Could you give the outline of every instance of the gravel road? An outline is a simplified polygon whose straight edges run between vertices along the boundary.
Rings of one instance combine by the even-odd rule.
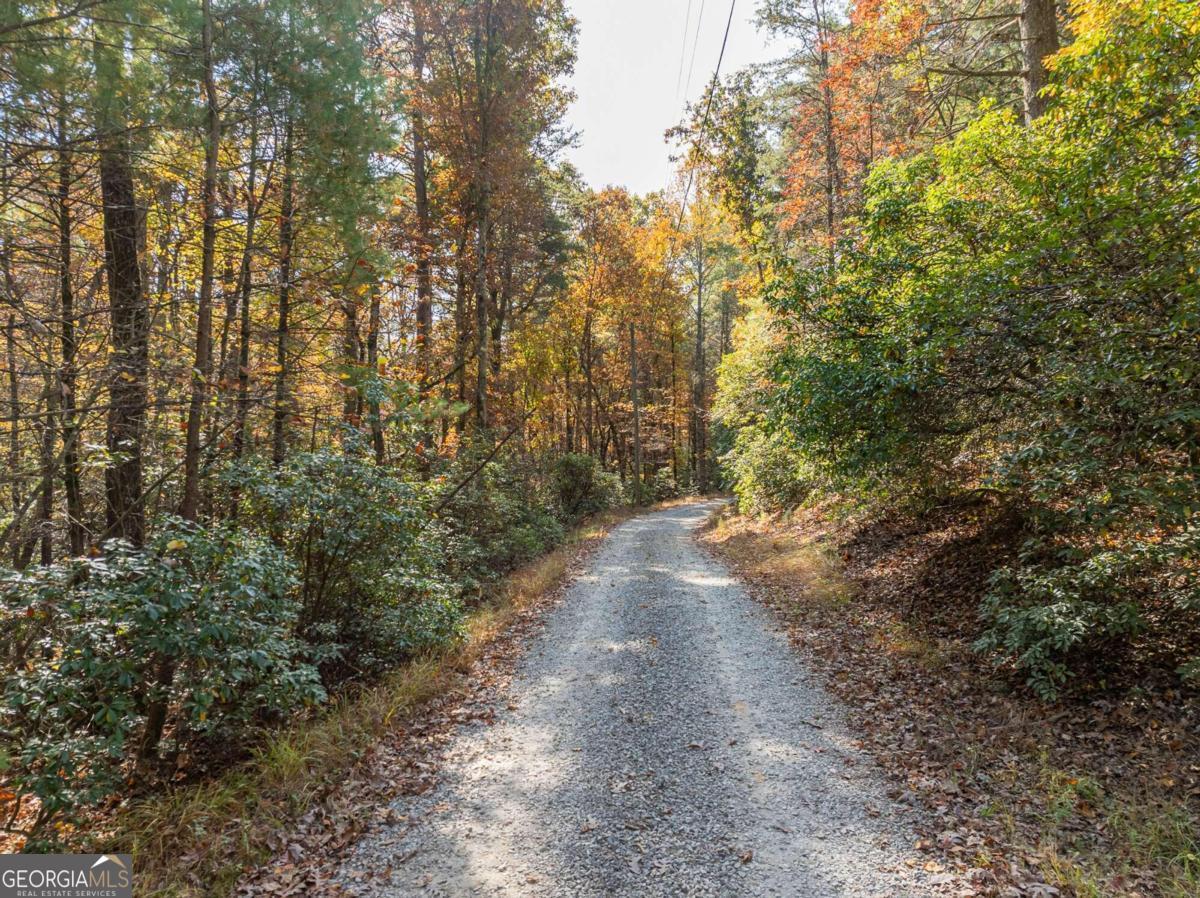
[[[881,775],[845,732],[836,704],[792,651],[771,617],[748,596],[723,566],[697,549],[691,534],[718,505],[710,501],[647,514],[617,527],[548,617],[491,724],[464,724],[448,743],[439,787],[394,805],[396,822],[369,834],[352,852],[338,878],[353,893],[365,896],[435,895],[440,896],[804,896],[808,898],[912,898],[943,893],[948,876],[925,874],[913,853],[912,809],[887,797]]]

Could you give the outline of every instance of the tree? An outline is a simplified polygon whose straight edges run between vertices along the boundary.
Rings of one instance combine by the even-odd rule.
[[[145,513],[142,476],[143,430],[147,401],[149,311],[143,289],[139,252],[137,199],[135,194],[129,132],[125,111],[131,99],[125,70],[124,49],[129,38],[130,9],[123,2],[104,23],[93,23],[96,126],[99,148],[100,187],[102,196],[106,278],[110,302],[112,352],[106,444],[111,460],[105,474],[106,485],[107,533],[140,545],[145,537]]]
[[[1022,0],[1020,15],[1020,33],[1023,52],[1022,78],[1025,120],[1028,125],[1046,112],[1046,98],[1042,95],[1047,83],[1047,71],[1046,60],[1059,50],[1057,26],[1057,13],[1055,0]]]

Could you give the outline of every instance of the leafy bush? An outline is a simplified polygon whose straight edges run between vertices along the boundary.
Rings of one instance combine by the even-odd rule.
[[[593,456],[577,453],[566,453],[558,458],[553,464],[553,481],[559,505],[566,520],[574,521],[591,514],[613,507],[622,501],[623,491],[619,480],[614,474],[604,471],[597,460]]]
[[[423,650],[451,642],[460,636],[463,618],[459,588],[442,570],[446,548],[438,542],[439,531],[429,524],[432,491],[425,483],[403,479],[394,471],[353,452],[321,451],[294,455],[277,471],[250,465],[230,473],[244,500],[244,513],[294,559],[299,573],[299,632],[321,655],[323,676],[328,684],[350,676],[373,675]]]
[[[762,373],[777,364],[783,336],[762,299],[758,297],[735,327],[736,350],[722,360],[718,373],[718,389],[713,415],[720,428],[732,435],[729,447],[721,457],[722,472],[736,494],[742,512],[757,512],[781,509],[800,503],[812,488],[812,466],[808,464],[805,453],[812,446],[794,435],[793,422],[777,409],[779,385],[765,379]]]
[[[1028,678],[1029,684],[1042,696],[1051,699],[1070,677],[1068,661],[1076,651],[1104,646],[1115,647],[1147,629],[1151,612],[1164,618],[1157,629],[1173,629],[1200,612],[1200,573],[1191,562],[1200,556],[1200,521],[1194,522],[1190,528],[1162,541],[1133,541],[1116,548],[1090,553],[1067,547],[1050,564],[1030,557],[1043,554],[1040,541],[1031,541],[1021,564],[996,571],[981,611],[989,626],[976,647],[1011,657]]]
[[[675,481],[674,475],[670,468],[660,468],[655,473],[650,485],[650,493],[654,501],[664,501],[678,497],[682,493]]]
[[[1055,60],[1054,102],[1048,113],[1026,128],[1009,110],[989,110],[957,137],[929,152],[875,164],[867,181],[864,213],[841,247],[835,278],[799,269],[780,278],[771,297],[783,337],[763,342],[771,384],[763,389],[744,373],[732,380],[751,401],[730,399],[743,423],[783,425],[789,438],[771,443],[766,426],[729,460],[751,505],[779,487],[769,468],[799,460],[837,487],[925,493],[983,486],[1020,509],[1041,542],[1014,567],[998,574],[983,614],[994,631],[980,644],[1016,661],[1047,695],[1081,653],[1110,649],[1152,623],[1145,607],[1194,574],[1195,554],[1156,548],[1186,544],[1200,487],[1200,270],[1200,174],[1194,151],[1200,132],[1200,21],[1192,4],[1173,0],[1089,5],[1087,25]]]
[[[317,674],[293,632],[299,609],[294,598],[295,572],[282,553],[266,540],[229,527],[205,528],[170,520],[144,550],[110,541],[99,556],[2,574],[0,597],[4,610],[4,647],[12,666],[4,681],[4,731],[16,754],[8,758],[18,793],[35,795],[41,802],[41,823],[104,799],[122,785],[136,752],[153,756],[164,731],[173,750],[325,698]]]
[[[482,468],[468,486],[455,496],[441,513],[442,542],[447,546],[446,559],[451,575],[467,589],[479,593],[485,585],[559,543],[566,534],[555,494],[549,486],[546,466],[538,459],[516,455],[500,455]],[[442,489],[454,489],[479,465],[472,452],[464,452],[442,475]]]
[[[721,459],[732,478],[739,508],[744,512],[765,512],[791,507],[803,501],[811,489],[811,481],[804,458],[797,449],[791,436],[785,431],[761,426],[746,426],[737,432],[732,449]]]

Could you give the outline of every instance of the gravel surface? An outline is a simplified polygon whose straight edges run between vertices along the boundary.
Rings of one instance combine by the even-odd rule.
[[[617,527],[548,618],[490,724],[464,724],[447,745],[439,787],[395,804],[395,822],[371,833],[352,851],[338,877],[349,890],[362,896],[806,896],[810,898],[904,897],[942,894],[953,887],[948,876],[925,873],[913,850],[912,809],[887,797],[881,775],[845,731],[836,704],[794,654],[770,616],[747,595],[724,567],[695,547],[691,534],[718,505],[710,501],[648,514]]]

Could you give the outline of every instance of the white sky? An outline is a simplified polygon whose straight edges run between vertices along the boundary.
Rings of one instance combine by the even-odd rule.
[[[568,0],[572,12],[579,21],[578,59],[572,83],[577,95],[568,119],[581,134],[578,147],[568,149],[566,154],[594,189],[617,183],[639,194],[666,187],[672,168],[669,157],[673,149],[663,140],[664,131],[679,122],[686,102],[698,99],[716,64],[729,11],[728,0],[692,0],[684,52],[684,22],[690,0]],[[755,0],[738,0],[721,69],[722,77],[751,63],[766,62],[783,54],[780,45],[754,29]],[[701,6],[703,10],[689,88],[685,92]],[[679,76],[681,53],[683,57],[682,81]]]

